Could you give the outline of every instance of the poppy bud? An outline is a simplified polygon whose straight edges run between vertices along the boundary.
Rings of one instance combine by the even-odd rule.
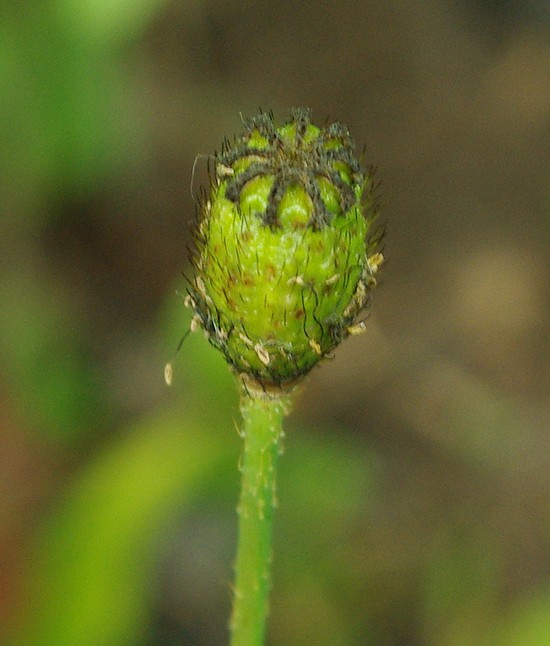
[[[271,114],[261,114],[247,122],[245,131],[233,144],[225,143],[221,153],[215,155],[210,194],[202,201],[196,234],[195,277],[185,302],[194,310],[192,329],[202,328],[210,343],[219,349],[237,373],[263,388],[292,385],[349,335],[361,333],[365,325],[356,319],[368,304],[382,258],[379,251],[380,229],[372,227],[377,214],[371,174],[365,171],[354,155],[354,143],[346,127],[336,122],[322,129],[312,124],[309,110],[295,109],[284,126],[276,127]]]

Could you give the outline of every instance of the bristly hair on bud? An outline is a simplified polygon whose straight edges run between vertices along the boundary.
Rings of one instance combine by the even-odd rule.
[[[383,258],[380,248],[383,229],[375,224],[378,212],[372,171],[365,170],[355,155],[355,144],[347,128],[338,122],[322,128],[314,126],[309,109],[293,109],[284,125],[276,126],[272,114],[262,113],[247,121],[244,132],[231,143],[226,141],[210,167],[211,185],[200,206],[195,235],[196,250],[193,257],[196,274],[184,303],[193,309],[192,329],[202,328],[209,342],[221,351],[232,368],[248,382],[264,389],[291,387],[345,338],[362,332],[365,324],[357,318],[368,305]]]

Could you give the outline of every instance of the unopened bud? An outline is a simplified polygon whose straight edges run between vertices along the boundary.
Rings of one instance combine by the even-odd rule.
[[[367,306],[382,260],[379,249],[380,229],[373,226],[377,214],[371,174],[365,171],[354,155],[354,143],[346,127],[337,123],[321,128],[312,125],[309,111],[298,108],[284,125],[275,127],[272,115],[261,114],[248,122],[245,132],[215,156],[210,196],[204,200],[197,229],[196,277],[187,301],[194,309],[194,326],[201,325],[210,343],[220,350],[234,369],[262,387],[282,386],[293,382],[304,375],[346,337],[362,331],[364,323],[357,323],[358,314]]]

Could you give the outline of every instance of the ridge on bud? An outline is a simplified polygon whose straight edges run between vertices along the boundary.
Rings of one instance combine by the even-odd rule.
[[[294,109],[283,126],[276,127],[272,114],[263,113],[248,121],[244,132],[231,144],[226,141],[220,153],[214,156],[210,193],[202,202],[195,236],[196,252],[193,258],[196,274],[184,303],[195,311],[190,329],[202,328],[210,343],[220,350],[232,368],[263,389],[293,384],[348,336],[362,333],[365,324],[356,320],[367,306],[383,259],[379,249],[382,229],[373,227],[377,214],[372,175],[364,170],[354,155],[354,143],[346,127],[338,123],[322,128],[313,125],[309,110]]]

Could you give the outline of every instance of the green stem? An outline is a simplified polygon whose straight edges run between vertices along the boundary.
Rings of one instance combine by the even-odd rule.
[[[244,443],[244,450],[241,462],[241,494],[238,508],[239,522],[239,534],[235,572],[235,581],[231,629],[231,646],[262,646],[264,640],[268,603],[272,554],[272,516],[276,502],[275,481],[277,459],[281,449],[281,440],[283,435],[282,422],[288,410],[288,398],[283,396],[269,397],[264,394],[245,392],[241,399],[241,411],[243,419],[242,435]]]

